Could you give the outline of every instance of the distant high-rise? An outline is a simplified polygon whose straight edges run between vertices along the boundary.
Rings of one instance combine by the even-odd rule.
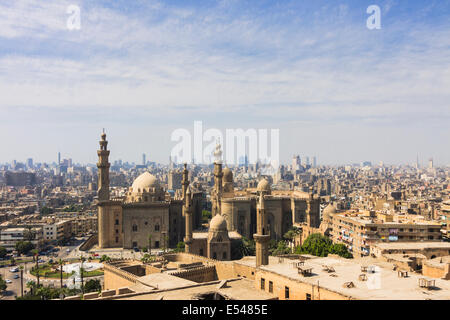
[[[33,160],[32,158],[28,158],[27,161],[27,165],[28,169],[34,168],[33,167]]]
[[[433,169],[434,165],[433,162],[433,158],[430,158],[429,161],[429,166],[428,164],[429,169]]]
[[[62,164],[61,163],[61,154],[62,153],[58,152],[58,165]]]
[[[317,165],[317,159],[315,155],[313,158],[313,167],[315,168]]]
[[[308,156],[306,158],[306,165],[309,166],[310,164],[310,160]]]
[[[146,153],[142,154],[142,165],[146,165],[146,155],[145,154]]]

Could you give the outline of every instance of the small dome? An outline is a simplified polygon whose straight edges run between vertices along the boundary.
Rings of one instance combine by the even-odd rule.
[[[210,222],[210,230],[219,231],[227,231],[227,223],[223,216],[219,214],[216,214],[212,219]]]
[[[139,189],[142,193],[144,189],[149,188],[158,187],[159,185],[158,179],[154,176],[148,172],[145,172],[142,174],[137,178],[135,180],[132,185],[133,192],[138,192]]]
[[[223,170],[223,181],[226,182],[233,182],[233,174],[231,170],[227,167]]]
[[[257,191],[260,192],[266,192],[271,190],[270,185],[267,179],[263,178],[258,184],[257,187]]]

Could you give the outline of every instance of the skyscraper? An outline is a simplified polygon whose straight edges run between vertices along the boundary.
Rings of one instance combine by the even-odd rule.
[[[142,165],[146,165],[146,155],[145,154],[146,153],[142,154]]]

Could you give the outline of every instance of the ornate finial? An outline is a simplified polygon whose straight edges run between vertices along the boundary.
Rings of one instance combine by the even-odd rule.
[[[215,162],[216,163],[221,163],[222,157],[222,152],[221,147],[220,140],[219,137],[216,141],[216,147],[214,152]]]

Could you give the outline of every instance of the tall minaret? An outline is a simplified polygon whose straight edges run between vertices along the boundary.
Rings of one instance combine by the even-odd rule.
[[[192,198],[191,191],[189,185],[188,185],[185,193],[183,209],[185,218],[185,236],[184,240],[185,244],[185,252],[187,253],[191,253],[192,247],[191,248],[192,240]]]
[[[212,210],[212,214],[213,218],[216,214],[221,214],[221,200],[223,188],[222,181],[223,176],[222,167],[222,154],[220,141],[218,139],[214,153],[215,158],[214,165],[214,177],[215,175],[214,183],[215,181],[214,190],[213,205]]]
[[[110,162],[109,164],[108,159],[110,152],[107,148],[108,141],[106,139],[106,135],[104,129],[99,143],[100,145],[100,150],[97,151],[99,159],[97,164],[98,170],[98,198],[99,202],[106,201],[110,200],[110,196],[109,185],[110,185],[109,174]]]
[[[268,245],[270,238],[269,231],[267,225],[267,220],[265,208],[265,201],[264,196],[270,192],[268,180],[262,179],[258,185],[257,189],[259,201],[257,207],[257,228],[256,232],[253,236],[256,243],[256,267],[263,265],[268,265],[269,259]]]
[[[189,187],[189,180],[188,175],[189,173],[187,169],[187,165],[185,162],[184,167],[182,179],[182,192],[183,198],[184,200],[186,196],[186,192],[188,185]]]

